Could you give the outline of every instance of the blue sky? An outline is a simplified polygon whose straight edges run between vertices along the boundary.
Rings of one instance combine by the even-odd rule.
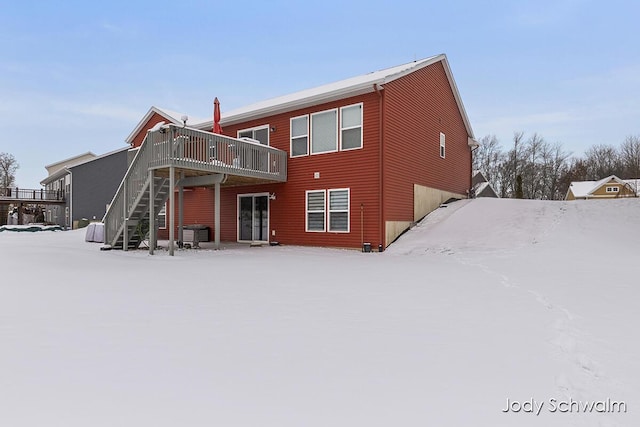
[[[20,162],[16,183],[23,188],[39,188],[39,181],[46,176],[45,165],[88,151],[101,154],[124,146],[125,139],[152,104],[198,117],[211,117],[213,97],[219,97],[224,112],[250,103],[446,52],[477,139],[494,133],[503,145],[509,145],[514,131],[537,132],[551,142],[561,142],[566,150],[578,155],[595,143],[620,144],[627,135],[640,135],[640,32],[637,20],[640,15],[639,1],[546,0],[524,1],[338,1],[308,2],[184,1],[180,2],[146,1],[0,1],[0,152],[10,152]]]

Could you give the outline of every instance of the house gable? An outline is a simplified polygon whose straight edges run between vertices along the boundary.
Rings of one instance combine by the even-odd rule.
[[[146,135],[146,132],[155,125],[163,121],[167,123],[182,124],[181,118],[185,115],[179,113],[153,106],[152,106],[130,134],[124,141],[134,148],[140,146]],[[197,122],[197,120],[191,120],[189,121]]]
[[[471,186],[471,150],[469,142],[473,137],[467,126],[466,120],[449,78],[445,61],[440,61],[385,85],[381,94],[383,106],[382,177],[383,216],[388,226],[395,222],[400,224],[399,228],[419,219],[451,197],[460,198],[466,197]],[[445,157],[441,152],[442,134],[446,140]],[[387,244],[394,239],[394,235],[386,235]]]
[[[565,200],[610,198],[627,197],[635,197],[636,193],[632,185],[614,175],[612,175],[597,181],[575,181],[570,184]]]

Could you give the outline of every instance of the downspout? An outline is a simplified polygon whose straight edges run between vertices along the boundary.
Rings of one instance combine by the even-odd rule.
[[[479,144],[471,148],[470,152],[471,172],[469,179],[469,190],[467,191],[467,195],[469,199],[471,198],[473,187],[473,152],[479,148]],[[477,197],[476,196],[475,194],[473,198]]]
[[[384,112],[383,103],[383,97],[379,83],[374,83],[373,87],[378,96],[379,104],[379,174],[378,172],[379,180],[379,220],[380,232],[379,249],[386,249],[386,233],[383,212],[383,199],[384,201],[383,192],[384,194],[383,185],[383,140],[384,142],[383,133],[383,126],[384,122],[383,117]]]

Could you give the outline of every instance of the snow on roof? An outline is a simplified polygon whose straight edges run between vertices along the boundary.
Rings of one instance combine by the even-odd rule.
[[[67,169],[69,169],[95,161],[124,151],[127,151],[131,148],[127,146],[128,147],[125,147],[119,148],[95,157],[93,158],[87,159],[71,166],[68,166]]]
[[[630,179],[622,180],[626,183],[636,192],[636,194],[640,196],[640,178],[635,178],[637,179]]]
[[[64,165],[65,166],[77,163],[83,161],[87,156],[91,156],[95,157],[96,155],[90,151],[85,153],[78,155],[59,161],[53,163],[48,165],[45,165],[45,167],[48,171],[51,167],[60,166]]]
[[[195,124],[204,122],[208,119],[202,118],[192,117],[185,113],[182,113],[163,108],[159,107],[155,107],[155,109],[162,112],[165,117],[171,118],[174,122],[182,124],[183,123],[182,118],[183,116],[187,116],[187,124],[191,126]]]
[[[222,114],[221,124],[229,124],[260,116],[270,115],[279,112],[301,108],[306,106],[338,99],[362,93],[374,92],[373,84],[383,84],[396,79],[425,66],[435,62],[438,56],[428,58],[400,65],[316,87],[259,102]]]
[[[445,54],[438,55],[354,77],[328,84],[259,102],[221,114],[221,125],[229,125],[244,121],[251,120],[327,102],[375,91],[374,85],[383,85],[427,66],[441,61],[443,65],[448,78],[469,136],[473,138],[473,133]],[[211,128],[213,124],[212,119],[192,126],[201,129]]]
[[[441,54],[426,58],[328,84],[259,102],[221,114],[221,125],[225,126],[287,112],[306,107],[372,92],[376,90],[373,85],[383,85],[437,62],[442,62],[446,74],[456,101],[471,143],[475,138],[467,115],[445,54]],[[175,124],[182,124],[181,118],[183,114],[166,109],[153,106],[147,113],[127,138],[126,142],[130,144],[155,111]],[[201,119],[191,118],[188,123],[190,127],[202,130],[210,130],[213,126],[213,119]]]
[[[612,179],[616,181],[621,184],[625,184],[626,182],[620,179],[616,175],[611,175],[607,177],[597,181],[577,181],[571,182],[569,189],[573,194],[575,198],[582,198],[586,197],[590,195],[599,188],[606,183],[612,180]]]

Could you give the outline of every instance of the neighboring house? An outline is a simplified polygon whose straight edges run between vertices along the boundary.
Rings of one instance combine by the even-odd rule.
[[[45,221],[67,227],[71,227],[70,206],[70,202],[69,198],[71,183],[71,178],[68,167],[96,158],[95,154],[91,152],[87,152],[82,154],[47,165],[45,168],[48,174],[47,178],[43,179],[40,183],[46,191],[58,194],[62,194],[65,200],[65,204],[61,205],[45,205]]]
[[[620,180],[616,175],[612,175],[598,181],[581,181],[571,182],[564,200],[610,199],[624,197],[637,197],[635,184],[635,180]]]
[[[473,193],[474,197],[490,197],[497,198],[499,197],[494,189],[485,176],[483,172],[479,171],[474,171],[472,179],[472,185]]]
[[[123,177],[127,168],[127,158],[128,146],[99,156],[88,153],[47,166],[47,170],[53,171],[48,177],[41,181],[46,190],[64,190],[66,204],[61,206],[50,205],[45,208],[45,220],[62,226],[77,228],[78,222],[84,219],[91,220],[97,219],[101,220]]]
[[[149,210],[153,209],[153,220],[169,198],[166,221],[160,219],[160,238],[168,238],[180,233],[180,224],[203,224],[215,232],[217,240],[358,248],[366,242],[375,247],[385,248],[411,225],[448,199],[468,197],[471,187],[471,149],[478,146],[445,54],[432,57],[269,100],[223,114],[220,122],[224,135],[212,134],[213,120],[200,123],[189,119],[186,127],[177,114],[155,107],[150,109],[126,140],[134,148],[139,148],[137,157],[123,182],[123,187],[136,188],[135,195],[119,193],[105,219],[106,240],[115,247],[124,247],[123,241],[131,242],[131,236],[139,220],[149,217]],[[172,199],[175,213],[173,230],[170,209]],[[148,203],[152,193],[155,203]]]

